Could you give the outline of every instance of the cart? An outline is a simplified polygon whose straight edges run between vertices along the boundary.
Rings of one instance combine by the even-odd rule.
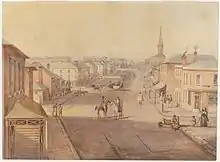
[[[171,126],[172,129],[177,130],[180,128],[179,119],[179,117],[177,117],[177,121],[178,119],[177,123],[172,123],[172,119],[168,119],[164,118],[163,119],[162,121],[158,122],[158,125],[160,128],[164,126],[165,125]]]

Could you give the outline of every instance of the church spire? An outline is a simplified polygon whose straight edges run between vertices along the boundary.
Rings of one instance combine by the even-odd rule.
[[[160,33],[159,37],[158,50],[158,54],[163,54],[163,43],[162,32],[162,28],[160,25]]]

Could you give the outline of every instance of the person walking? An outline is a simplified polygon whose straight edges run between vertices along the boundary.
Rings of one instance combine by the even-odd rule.
[[[116,99],[116,103],[118,108],[119,118],[122,118],[123,114],[122,113],[123,106],[122,105],[121,99],[118,97]]]
[[[59,113],[59,117],[62,117],[62,114],[63,108],[61,104],[59,104],[59,110],[58,108]]]
[[[58,104],[56,103],[53,107],[52,116],[56,117],[57,115],[57,110]]]

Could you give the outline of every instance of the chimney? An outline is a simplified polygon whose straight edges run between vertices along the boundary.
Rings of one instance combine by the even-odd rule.
[[[194,46],[194,51],[193,62],[197,62],[196,61],[198,53],[197,52],[198,46]]]
[[[183,66],[187,65],[188,61],[187,63],[187,52],[185,51],[182,56],[182,64]]]

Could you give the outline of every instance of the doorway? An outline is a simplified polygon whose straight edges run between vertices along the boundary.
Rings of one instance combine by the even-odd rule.
[[[194,107],[196,109],[200,109],[200,94],[199,93],[195,93],[195,100],[194,104],[195,102]]]

